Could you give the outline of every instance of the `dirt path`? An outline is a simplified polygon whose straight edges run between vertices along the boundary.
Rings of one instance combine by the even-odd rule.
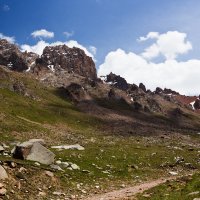
[[[98,195],[91,197],[90,197],[85,200],[122,200],[129,199],[129,198],[134,196],[139,193],[141,193],[149,189],[159,185],[166,182],[166,181],[175,179],[175,177],[169,177],[171,178],[159,179],[155,180],[150,182],[148,182],[138,185],[131,187],[126,188],[119,190],[114,191],[100,195]]]

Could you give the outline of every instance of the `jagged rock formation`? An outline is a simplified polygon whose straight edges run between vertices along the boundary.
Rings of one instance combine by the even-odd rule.
[[[0,41],[0,65],[2,65],[6,66],[12,70],[21,72],[29,69],[30,66],[33,65],[34,61],[39,56],[33,53],[26,53],[28,52],[22,53],[17,46],[8,42],[7,40],[3,39],[1,40]]]
[[[70,48],[65,45],[59,45],[57,46],[49,46],[45,48],[41,57],[36,60],[36,65],[34,68],[34,72],[40,72],[41,70],[48,69],[52,71],[52,72],[64,70],[68,72],[69,73],[73,73],[92,79],[97,79],[96,70],[95,65],[91,57],[87,56],[84,51],[78,48],[72,47],[74,48]]]
[[[122,90],[126,90],[130,87],[129,86],[126,80],[120,76],[116,75],[111,72],[110,74],[106,76],[106,78],[105,82],[115,86],[115,87],[120,89]]]
[[[144,84],[140,82],[139,86],[134,84],[130,84],[122,77],[111,72],[110,74],[105,77],[104,81],[99,80],[97,77],[95,65],[91,57],[87,56],[84,51],[78,48],[70,48],[65,45],[49,46],[45,48],[41,57],[35,53],[21,52],[15,44],[11,44],[4,39],[0,41],[0,65],[4,66],[5,68],[20,72],[28,72],[35,75],[35,78],[44,83],[45,85],[57,88],[63,88],[65,91],[65,95],[71,100],[77,103],[86,100],[91,100],[91,102],[96,99],[108,99],[117,100],[122,99],[130,105],[131,105],[134,110],[149,112],[164,112],[162,108],[162,101],[169,102],[182,107],[186,106],[187,108],[191,109],[190,103],[193,110],[200,110],[200,100],[196,97],[190,98],[182,96],[178,92],[165,88],[164,89],[157,87],[154,92],[147,90]],[[35,97],[28,91],[23,83],[12,80],[12,84],[9,85],[10,90],[29,97]],[[6,73],[1,73],[0,77],[5,78]],[[6,87],[0,84],[0,87]]]
[[[139,88],[143,90],[145,92],[146,92],[146,88],[144,84],[142,83],[140,83],[139,86]]]

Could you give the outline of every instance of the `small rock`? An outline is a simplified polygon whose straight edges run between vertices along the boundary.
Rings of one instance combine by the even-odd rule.
[[[14,168],[18,165],[14,162],[10,162],[10,167],[12,168]]]
[[[67,162],[63,162],[61,163],[62,167],[67,168],[70,164]]]
[[[196,192],[192,192],[187,195],[189,196],[198,195],[200,192],[198,191],[194,191]]]
[[[4,152],[4,150],[5,150],[3,146],[0,145],[0,153]]]
[[[64,171],[60,166],[52,164],[53,165],[50,165],[51,168],[56,170],[63,171]]]
[[[145,194],[141,196],[148,198],[151,197],[151,194]]]
[[[40,191],[38,195],[38,196],[42,196],[42,197],[46,196],[46,193],[42,191]]]
[[[0,165],[0,180],[4,180],[8,178],[8,175],[5,169]]]
[[[87,193],[85,190],[81,190],[81,191],[83,194],[87,194]]]
[[[0,196],[2,196],[6,195],[7,191],[5,188],[1,188],[0,191]]]
[[[53,192],[53,195],[60,196],[65,196],[65,193],[59,192]]]
[[[4,186],[1,182],[0,185],[0,189],[4,187]]]
[[[33,163],[37,166],[40,166],[41,164],[37,162]]]
[[[53,172],[47,171],[45,171],[45,174],[50,177],[54,177],[54,176]]]
[[[176,172],[171,171],[168,173],[174,176],[178,175],[178,173]]]
[[[56,163],[58,165],[60,165],[62,162],[59,160],[57,160]]]
[[[71,167],[73,170],[80,170],[80,167],[78,165],[74,164],[72,164]]]

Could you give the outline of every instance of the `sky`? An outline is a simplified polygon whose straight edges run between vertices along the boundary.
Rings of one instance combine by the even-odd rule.
[[[200,0],[169,0],[165,1],[157,0],[41,0],[28,1],[26,0],[0,0],[0,38],[5,38],[11,42],[18,44],[20,49],[34,52],[41,54],[44,47],[50,45],[66,44],[70,47],[76,46],[82,49],[95,60],[97,71],[99,76],[112,72],[122,76],[130,83],[134,83],[138,84],[142,81],[149,89],[154,90],[157,86],[170,88],[189,95],[196,94],[200,94],[200,85],[198,82],[200,75],[200,41],[199,37],[200,25]]]

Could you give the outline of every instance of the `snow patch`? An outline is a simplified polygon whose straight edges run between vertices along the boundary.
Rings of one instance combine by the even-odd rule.
[[[14,67],[13,66],[13,64],[14,63],[10,62],[6,65],[10,68]]]
[[[53,72],[55,72],[55,70],[54,65],[48,65],[47,67]]]
[[[194,106],[195,102],[195,101],[191,102],[190,105],[191,105],[193,110],[195,110]]]

